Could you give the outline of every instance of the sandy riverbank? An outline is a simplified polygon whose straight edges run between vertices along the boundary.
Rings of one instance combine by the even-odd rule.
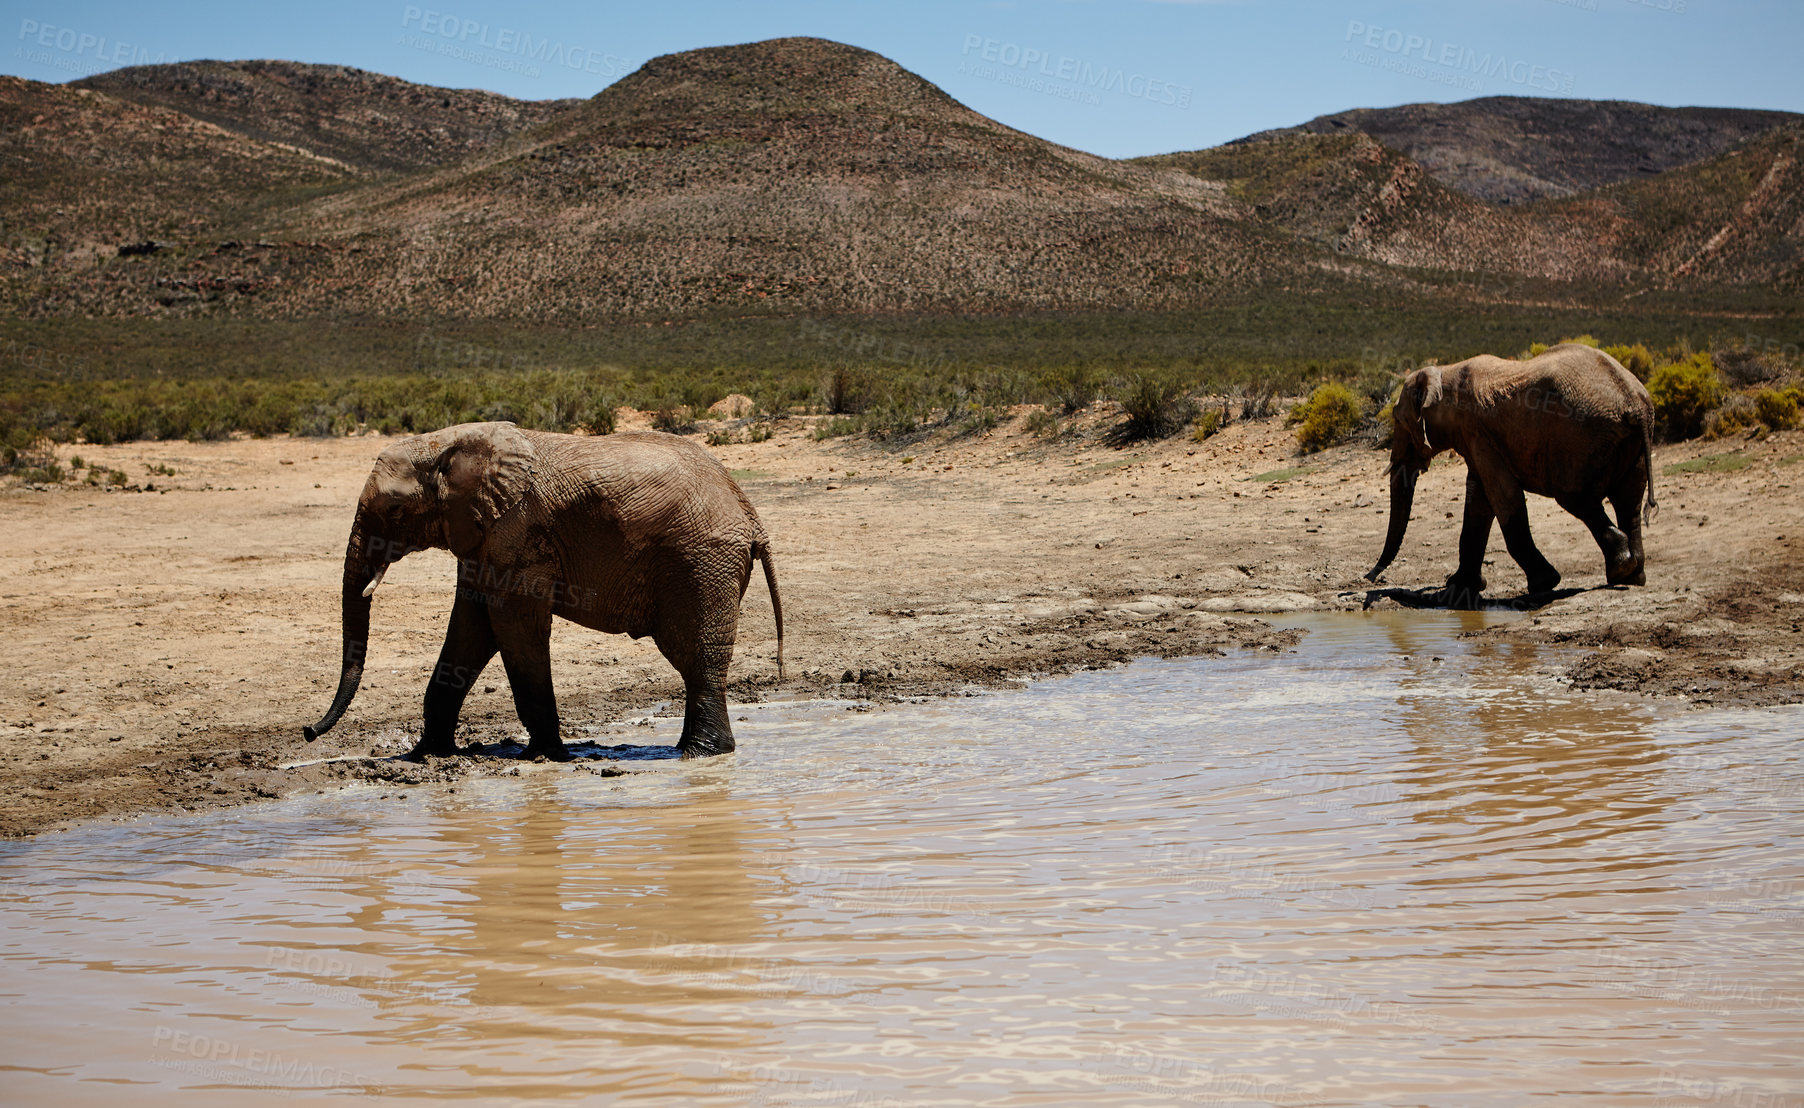
[[[1185,437],[1116,450],[1100,438],[1110,418],[1100,413],[1052,443],[1025,433],[1020,415],[986,435],[879,444],[857,437],[814,441],[809,419],[784,419],[770,441],[713,448],[739,477],[774,538],[788,621],[789,680],[777,684],[770,605],[757,579],[746,596],[732,696],[744,700],[832,691],[877,699],[939,694],[1142,656],[1290,648],[1283,612],[1393,604],[1360,579],[1378,553],[1386,517],[1385,454],[1356,443],[1301,460],[1279,419],[1234,425],[1202,444]],[[22,836],[77,820],[227,805],[358,778],[404,779],[507,770],[505,759],[455,759],[426,768],[381,761],[280,769],[296,759],[404,751],[450,606],[452,561],[443,551],[415,555],[391,571],[375,606],[371,670],[345,723],[311,747],[299,735],[328,702],[336,677],[339,562],[356,494],[384,438],[148,443],[61,450],[126,472],[142,491],[0,489],[0,585],[13,678],[0,691],[0,834]],[[1589,647],[1565,675],[1577,685],[1733,704],[1804,700],[1804,573],[1793,554],[1804,534],[1795,486],[1804,476],[1804,431],[1758,440],[1661,447],[1659,468],[1732,452],[1747,464],[1657,477],[1662,511],[1648,532],[1649,587],[1604,590],[1601,559],[1585,528],[1548,501],[1530,498],[1537,541],[1577,591],[1489,633]],[[553,634],[554,670],[567,731],[681,701],[678,680],[651,645],[559,623]],[[1415,522],[1388,584],[1434,586],[1452,569],[1464,472],[1457,460],[1439,462],[1419,484]],[[465,706],[466,742],[496,743],[520,732],[499,664]],[[1519,594],[1523,577],[1493,535],[1492,597]]]

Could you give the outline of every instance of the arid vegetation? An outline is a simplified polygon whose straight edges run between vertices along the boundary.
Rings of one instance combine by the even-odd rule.
[[[1067,417],[1106,397],[1123,405],[1126,437],[1164,437],[1190,428],[1206,436],[1234,420],[1268,415],[1278,396],[1299,397],[1335,382],[1356,398],[1336,419],[1305,424],[1305,449],[1319,449],[1363,427],[1385,429],[1384,407],[1398,374],[1419,365],[1511,350],[1540,329],[1534,319],[1501,311],[1479,316],[1431,303],[1393,306],[1380,322],[1352,307],[1291,316],[1272,304],[1193,313],[1098,313],[989,317],[892,317],[828,322],[785,319],[689,320],[671,326],[568,329],[466,323],[440,332],[361,323],[330,326],[251,322],[13,321],[0,338],[0,438],[8,470],[41,479],[43,444],[218,439],[235,434],[329,436],[363,431],[412,432],[473,420],[506,419],[537,429],[608,433],[617,406],[653,412],[663,430],[693,430],[698,415],[729,393],[750,396],[758,414],[824,413],[842,417],[821,433],[902,440],[930,429],[991,430],[1001,408],[1032,403]],[[1574,311],[1576,340],[1603,347],[1647,380],[1671,435],[1681,437],[1784,426],[1797,400],[1797,346],[1662,314],[1607,321]],[[860,347],[910,350],[907,362],[859,356]],[[1056,419],[1033,427],[1036,435],[1056,435]]]

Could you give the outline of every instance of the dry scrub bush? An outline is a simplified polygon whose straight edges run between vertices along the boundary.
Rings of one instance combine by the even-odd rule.
[[[1056,438],[1060,430],[1058,419],[1053,413],[1043,408],[1035,408],[1025,419],[1023,429],[1028,433],[1040,438]]]
[[[1043,380],[1043,385],[1058,402],[1065,415],[1071,415],[1088,408],[1100,392],[1101,382],[1096,373],[1086,367],[1067,367],[1048,374]]]
[[[1245,421],[1253,421],[1267,418],[1275,413],[1277,398],[1277,389],[1268,382],[1262,381],[1236,390],[1242,398],[1242,409],[1240,418]]]
[[[1791,367],[1778,352],[1759,350],[1739,343],[1714,352],[1714,359],[1723,376],[1731,385],[1743,387],[1764,384],[1786,376]]]
[[[1716,440],[1737,435],[1761,424],[1755,400],[1745,395],[1737,394],[1728,398],[1724,403],[1710,411],[1704,419],[1702,437],[1706,440]]]
[[[1128,419],[1121,432],[1128,439],[1161,438],[1170,436],[1191,422],[1197,414],[1195,402],[1188,397],[1186,388],[1174,380],[1151,373],[1142,372],[1131,375],[1123,383],[1116,397]]]
[[[677,404],[668,399],[659,403],[652,413],[651,424],[654,430],[675,434],[682,434],[695,430],[692,412],[688,406]]]

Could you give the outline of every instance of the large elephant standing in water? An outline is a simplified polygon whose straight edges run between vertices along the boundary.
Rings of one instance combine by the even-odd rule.
[[[1547,592],[1559,584],[1561,574],[1536,548],[1530,532],[1524,493],[1546,495],[1587,525],[1603,553],[1609,584],[1645,584],[1642,500],[1650,517],[1656,506],[1651,483],[1654,416],[1648,392],[1634,376],[1607,354],[1583,344],[1561,344],[1523,362],[1482,355],[1453,365],[1424,367],[1407,376],[1394,406],[1389,527],[1382,555],[1367,577],[1375,581],[1397,555],[1409,521],[1417,477],[1438,453],[1453,449],[1469,466],[1458,568],[1445,584],[1450,604],[1472,604],[1487,586],[1481,571],[1493,519],[1499,523],[1511,556],[1526,572],[1529,592]],[[1607,497],[1616,512],[1613,523],[1602,504]]]
[[[336,696],[322,720],[304,731],[309,742],[335,725],[357,692],[366,656],[372,594],[388,566],[416,549],[445,548],[457,556],[459,585],[441,653],[425,693],[423,734],[412,755],[453,753],[455,724],[469,687],[497,652],[501,654],[519,717],[530,734],[529,752],[566,759],[550,672],[549,637],[553,615],[605,632],[651,637],[686,682],[686,713],[678,749],[685,758],[717,754],[735,749],[724,695],[740,605],[755,559],[762,562],[777,627],[779,669],[782,663],[782,612],[769,542],[754,508],[718,461],[698,445],[662,432],[583,437],[521,430],[509,422],[463,424],[402,440],[381,451],[360,497],[344,561],[342,666]]]

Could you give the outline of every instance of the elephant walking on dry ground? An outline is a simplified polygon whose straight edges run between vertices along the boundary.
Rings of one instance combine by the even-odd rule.
[[[1523,362],[1482,355],[1453,365],[1424,367],[1407,376],[1395,405],[1389,528],[1381,557],[1367,577],[1375,581],[1397,555],[1409,521],[1416,479],[1436,454],[1453,449],[1469,466],[1458,569],[1445,582],[1450,604],[1472,604],[1487,586],[1481,572],[1493,518],[1500,525],[1510,555],[1526,572],[1529,592],[1547,592],[1559,584],[1560,574],[1537,549],[1530,534],[1524,493],[1548,496],[1587,526],[1603,552],[1608,583],[1645,585],[1642,501],[1650,518],[1656,506],[1651,483],[1654,416],[1648,392],[1634,376],[1607,354],[1583,344],[1561,344]],[[1602,505],[1607,497],[1616,512],[1613,522]]]
[[[458,558],[458,588],[443,646],[425,693],[423,733],[412,756],[452,753],[457,717],[470,686],[497,652],[501,655],[519,717],[530,734],[529,753],[566,759],[550,672],[549,635],[554,615],[603,632],[650,636],[685,681],[687,707],[678,749],[685,758],[718,754],[735,749],[724,695],[740,605],[755,560],[761,560],[776,622],[779,670],[782,664],[782,613],[770,545],[756,512],[719,462],[702,448],[673,434],[637,433],[585,437],[529,431],[501,422],[459,425],[402,440],[381,451],[359,500],[343,565],[343,663],[335,700],[319,723],[304,731],[309,742],[335,725],[357,692],[366,656],[372,594],[389,565],[417,549],[447,548]]]

